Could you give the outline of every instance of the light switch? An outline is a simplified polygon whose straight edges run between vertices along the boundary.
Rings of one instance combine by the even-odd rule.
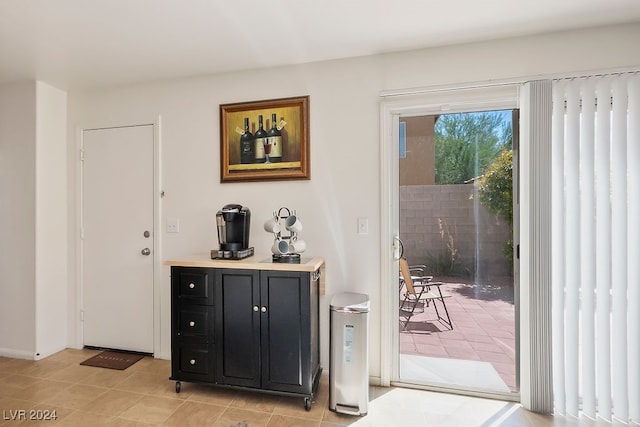
[[[169,219],[167,219],[167,227],[166,229],[167,233],[178,233],[179,231],[179,219],[173,218]]]
[[[358,218],[357,223],[358,234],[361,235],[367,235],[368,233],[368,218]]]

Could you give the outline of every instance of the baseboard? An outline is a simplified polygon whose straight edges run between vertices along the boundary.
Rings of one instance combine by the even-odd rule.
[[[382,385],[381,384],[381,377],[377,376],[370,376],[369,379],[369,385],[378,386]]]
[[[154,354],[154,358],[164,360],[171,360],[171,353],[169,352],[160,352]]]
[[[27,351],[19,350],[4,348],[0,348],[0,356],[5,357],[19,359],[32,360],[36,360],[36,356],[35,353]]]
[[[57,353],[66,349],[67,347],[65,346],[61,346],[63,347],[59,347],[45,351],[37,352],[34,357],[34,360],[38,360],[43,359]]]

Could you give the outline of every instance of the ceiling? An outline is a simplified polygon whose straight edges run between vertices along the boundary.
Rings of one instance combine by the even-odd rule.
[[[640,0],[459,0],[455,1],[415,0],[42,0],[0,0],[0,84],[24,79],[44,81],[63,89],[122,84],[351,57],[586,27],[640,21]]]

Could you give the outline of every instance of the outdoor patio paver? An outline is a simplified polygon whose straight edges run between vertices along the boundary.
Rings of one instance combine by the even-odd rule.
[[[428,356],[482,361],[491,363],[510,390],[517,392],[515,366],[516,359],[515,342],[515,313],[512,286],[490,286],[484,287],[461,282],[460,279],[440,278],[436,279],[448,283],[441,288],[452,296],[445,300],[454,327],[453,331],[437,320],[434,309],[430,306],[422,314],[413,316],[405,331],[400,327],[400,353]]]

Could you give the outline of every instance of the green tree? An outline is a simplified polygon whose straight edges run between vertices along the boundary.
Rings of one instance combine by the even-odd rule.
[[[435,126],[435,184],[462,184],[482,175],[501,150],[511,148],[512,133],[510,121],[505,119],[504,112],[479,112],[475,113],[450,114],[439,116]]]

